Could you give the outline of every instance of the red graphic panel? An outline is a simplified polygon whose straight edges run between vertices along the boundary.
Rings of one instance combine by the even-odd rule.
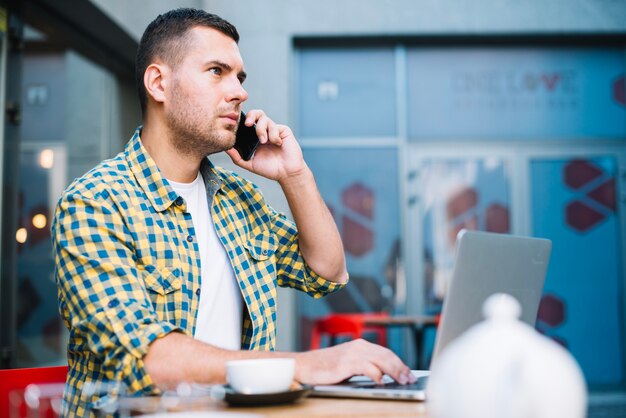
[[[537,320],[542,322],[552,327],[555,327],[563,323],[565,319],[565,303],[559,298],[557,296],[548,294],[543,296],[539,306]]]
[[[581,232],[585,232],[603,220],[604,220],[605,216],[590,207],[579,201],[575,201],[568,204],[566,208],[566,222],[568,225]]]
[[[350,209],[369,219],[373,219],[373,212],[374,196],[372,190],[360,183],[355,183],[344,190],[342,194],[342,201],[345,206]]]
[[[461,190],[449,198],[446,209],[447,211],[447,218],[450,220],[454,219],[468,211],[476,206],[478,201],[478,194],[476,190],[468,187]]]
[[[564,175],[565,182],[570,188],[577,189],[602,175],[603,171],[595,166],[583,160],[573,160],[565,166]]]
[[[495,203],[486,208],[486,231],[490,232],[501,233],[506,233],[510,231],[509,211],[507,207],[497,203]]]
[[[373,232],[368,228],[356,222],[344,215],[342,218],[342,235],[343,241],[346,251],[356,256],[361,256],[370,251],[373,247],[373,240],[374,242]]]
[[[616,192],[615,194],[616,187],[615,180],[616,179],[612,178],[605,182],[595,189],[588,193],[588,196],[597,202],[614,211],[616,210]]]

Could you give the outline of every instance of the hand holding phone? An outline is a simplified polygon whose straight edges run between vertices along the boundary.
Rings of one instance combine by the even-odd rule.
[[[245,123],[246,115],[242,110],[236,135],[236,141],[234,146],[244,161],[249,161],[253,156],[259,143],[259,139],[256,132],[256,124],[254,124],[250,127],[246,126]]]

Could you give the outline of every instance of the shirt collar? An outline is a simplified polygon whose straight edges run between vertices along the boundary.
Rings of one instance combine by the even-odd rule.
[[[201,163],[200,172],[204,180],[205,186],[206,191],[208,196],[213,196],[217,192],[223,191],[222,188],[223,181],[217,170],[211,161],[206,157]]]
[[[156,211],[161,212],[169,208],[173,203],[177,199],[178,195],[164,177],[154,161],[150,156],[141,141],[140,135],[142,126],[138,126],[133,136],[126,146],[125,151],[129,165],[134,176],[155,209]]]
[[[125,151],[129,165],[136,179],[156,211],[161,212],[167,210],[175,201],[179,196],[163,175],[160,170],[143,145],[140,136],[142,126],[138,126],[133,136],[126,146]],[[222,189],[223,182],[218,172],[213,164],[206,158],[201,162],[200,171],[204,180],[207,194],[211,196]]]

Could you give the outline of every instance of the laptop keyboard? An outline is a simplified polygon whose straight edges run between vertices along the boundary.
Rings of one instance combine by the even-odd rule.
[[[396,382],[392,382],[381,384],[369,383],[358,383],[354,385],[354,388],[361,389],[382,389],[389,390],[387,389],[404,390],[425,390],[428,378],[427,376],[423,376],[418,378],[416,382],[412,384],[407,384],[403,385]]]

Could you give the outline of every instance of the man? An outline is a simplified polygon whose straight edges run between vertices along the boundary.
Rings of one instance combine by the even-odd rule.
[[[102,163],[69,186],[60,200],[52,228],[56,258],[60,311],[71,334],[68,347],[69,373],[65,399],[65,411],[82,417],[122,390],[131,393],[158,393],[182,382],[225,383],[225,362],[234,359],[288,356],[296,359],[296,380],[307,383],[333,383],[359,373],[379,380],[385,372],[403,384],[413,380],[408,368],[389,350],[360,340],[325,349],[302,353],[275,353],[276,285],[294,287],[317,298],[343,287],[348,280],[340,237],[290,128],[275,123],[260,110],[250,110],[244,123],[254,125],[261,142],[253,159],[245,162],[233,148],[242,103],[248,98],[242,84],[246,76],[238,47],[237,29],[219,17],[195,9],[178,9],[157,17],[144,32],[137,54],[137,81],[144,120],[121,154]],[[236,165],[280,183],[298,228],[267,205],[254,185],[239,176],[212,165],[206,156],[225,150]]]

